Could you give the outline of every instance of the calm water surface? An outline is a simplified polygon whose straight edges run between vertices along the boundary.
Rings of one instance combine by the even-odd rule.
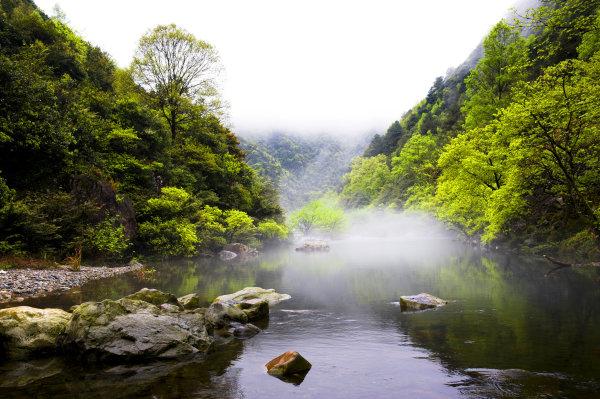
[[[65,295],[31,301],[29,305],[67,308],[82,301],[122,297],[147,285],[179,295],[198,292],[209,302],[216,296],[250,286],[269,288],[292,295],[292,299],[272,308],[270,319],[260,334],[250,340],[236,341],[203,358],[182,361],[105,367],[82,366],[71,360],[49,359],[16,363],[0,363],[0,398],[121,398],[140,397],[171,398],[600,398],[600,273],[595,270],[582,271],[562,270],[545,277],[550,265],[512,256],[481,254],[446,240],[374,240],[332,241],[329,254],[302,254],[289,249],[276,250],[244,263],[225,263],[214,260],[191,260],[152,264],[157,270],[155,277],[129,276],[94,283]],[[281,352],[296,349],[314,365],[300,385],[283,382],[266,374],[263,365]],[[451,301],[445,308],[417,313],[400,313],[398,296],[428,292]]]

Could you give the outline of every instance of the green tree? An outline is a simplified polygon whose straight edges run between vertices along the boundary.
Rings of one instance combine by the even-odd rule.
[[[510,102],[512,88],[527,77],[527,69],[530,64],[528,56],[528,39],[523,38],[519,28],[511,26],[503,21],[495,26],[484,40],[483,44],[484,56],[477,64],[466,79],[466,100],[462,109],[465,114],[465,127],[469,129],[484,126],[493,119],[496,112]]]
[[[343,209],[337,205],[333,199],[325,197],[317,200],[312,201],[290,215],[290,223],[291,227],[305,234],[315,231],[330,233],[337,232],[343,229],[346,222],[346,218]]]
[[[348,174],[344,176],[345,184],[341,197],[345,202],[353,206],[363,206],[368,205],[374,202],[378,196],[383,186],[388,182],[390,171],[387,161],[387,157],[383,154],[373,157],[368,158],[360,157],[355,158],[352,162],[351,170]]]
[[[195,104],[213,110],[218,105],[216,85],[216,76],[218,72],[218,57],[216,52],[210,44],[197,39],[190,33],[173,24],[158,26],[141,38],[131,68],[135,81],[156,98],[161,111],[170,128],[172,139],[175,140],[180,129],[180,125],[189,118],[189,108]]]

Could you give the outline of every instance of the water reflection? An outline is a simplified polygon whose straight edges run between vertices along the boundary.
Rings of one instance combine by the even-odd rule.
[[[244,263],[226,263],[215,260],[180,261],[153,264],[157,271],[151,282],[129,276],[91,285],[62,296],[31,301],[32,305],[68,307],[80,301],[121,297],[148,285],[180,295],[198,291],[208,303],[216,296],[250,286],[261,286],[292,294],[293,299],[272,310],[269,326],[256,337],[221,348],[206,359],[104,369],[90,369],[55,359],[1,365],[0,380],[13,382],[0,385],[1,397],[143,397],[171,398],[180,397],[416,397],[431,398],[594,397],[600,382],[600,288],[598,271],[562,270],[544,278],[548,265],[512,256],[482,255],[448,240],[378,240],[370,242],[342,241],[331,243],[332,250],[325,254],[302,254],[283,248]],[[288,384],[266,375],[263,366],[268,360],[289,349],[299,350],[314,366],[300,386]],[[415,313],[401,313],[396,304],[400,295],[428,292],[451,301],[445,308]]]

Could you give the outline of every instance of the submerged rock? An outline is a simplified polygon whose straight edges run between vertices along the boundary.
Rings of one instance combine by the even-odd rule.
[[[402,311],[413,310],[423,310],[443,306],[447,304],[447,301],[441,299],[430,294],[424,293],[419,294],[411,296],[400,296],[400,306]]]
[[[265,366],[267,370],[268,374],[278,377],[290,377],[296,375],[305,375],[312,367],[311,363],[309,362],[296,351],[289,351],[280,355],[269,362]]]
[[[318,240],[311,240],[305,242],[299,247],[298,247],[294,250],[298,251],[305,252],[326,252],[330,250],[330,248],[328,244],[324,241]]]
[[[227,261],[235,259],[238,255],[236,253],[229,251],[225,250],[221,250],[218,255],[221,260]]]
[[[59,309],[40,309],[24,306],[20,306],[0,310],[0,351],[3,349],[10,358],[23,358],[29,356],[51,353],[56,351],[59,336],[64,332],[71,319],[71,314]]]
[[[100,302],[87,302],[73,308],[73,316],[66,329],[62,344],[86,358],[105,360],[119,359],[126,360],[134,360],[155,358],[160,359],[169,359],[205,351],[212,345],[212,339],[207,332],[203,310],[193,311],[179,311],[179,308],[171,304],[161,305],[163,308],[142,300],[134,299],[130,296],[117,301],[107,300]],[[152,297],[159,297],[153,293]]]
[[[250,323],[245,324],[235,324],[231,326],[233,336],[240,338],[250,338],[261,332],[261,329]]]

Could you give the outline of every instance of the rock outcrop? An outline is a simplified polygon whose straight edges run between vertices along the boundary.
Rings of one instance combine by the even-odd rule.
[[[430,294],[424,293],[419,294],[411,296],[400,296],[400,306],[402,311],[421,310],[435,308],[446,305],[447,301],[441,299]]]
[[[205,351],[211,346],[212,340],[206,329],[203,310],[180,311],[178,306],[171,304],[157,306],[143,300],[124,298],[117,301],[107,300],[100,302],[88,302],[73,308],[73,316],[66,330],[62,344],[68,349],[87,358],[102,360],[170,359]]]
[[[245,339],[253,336],[262,330],[247,322],[268,318],[269,306],[291,297],[258,287],[249,287],[235,293],[218,297],[208,309],[200,307],[202,300],[198,294],[190,294],[178,299],[173,295],[153,289],[143,289],[122,299],[83,303],[72,308],[71,313],[58,309],[39,309],[27,307],[17,307],[0,310],[0,355],[23,358],[32,355],[56,352],[66,352],[88,360],[130,362],[130,361],[179,358],[207,351],[213,344],[214,340],[211,334],[214,330],[216,335]]]
[[[59,309],[40,309],[24,306],[20,306],[0,310],[0,352],[4,351],[9,358],[19,358],[52,353],[57,350],[59,337],[63,334],[71,319],[71,314]]]

